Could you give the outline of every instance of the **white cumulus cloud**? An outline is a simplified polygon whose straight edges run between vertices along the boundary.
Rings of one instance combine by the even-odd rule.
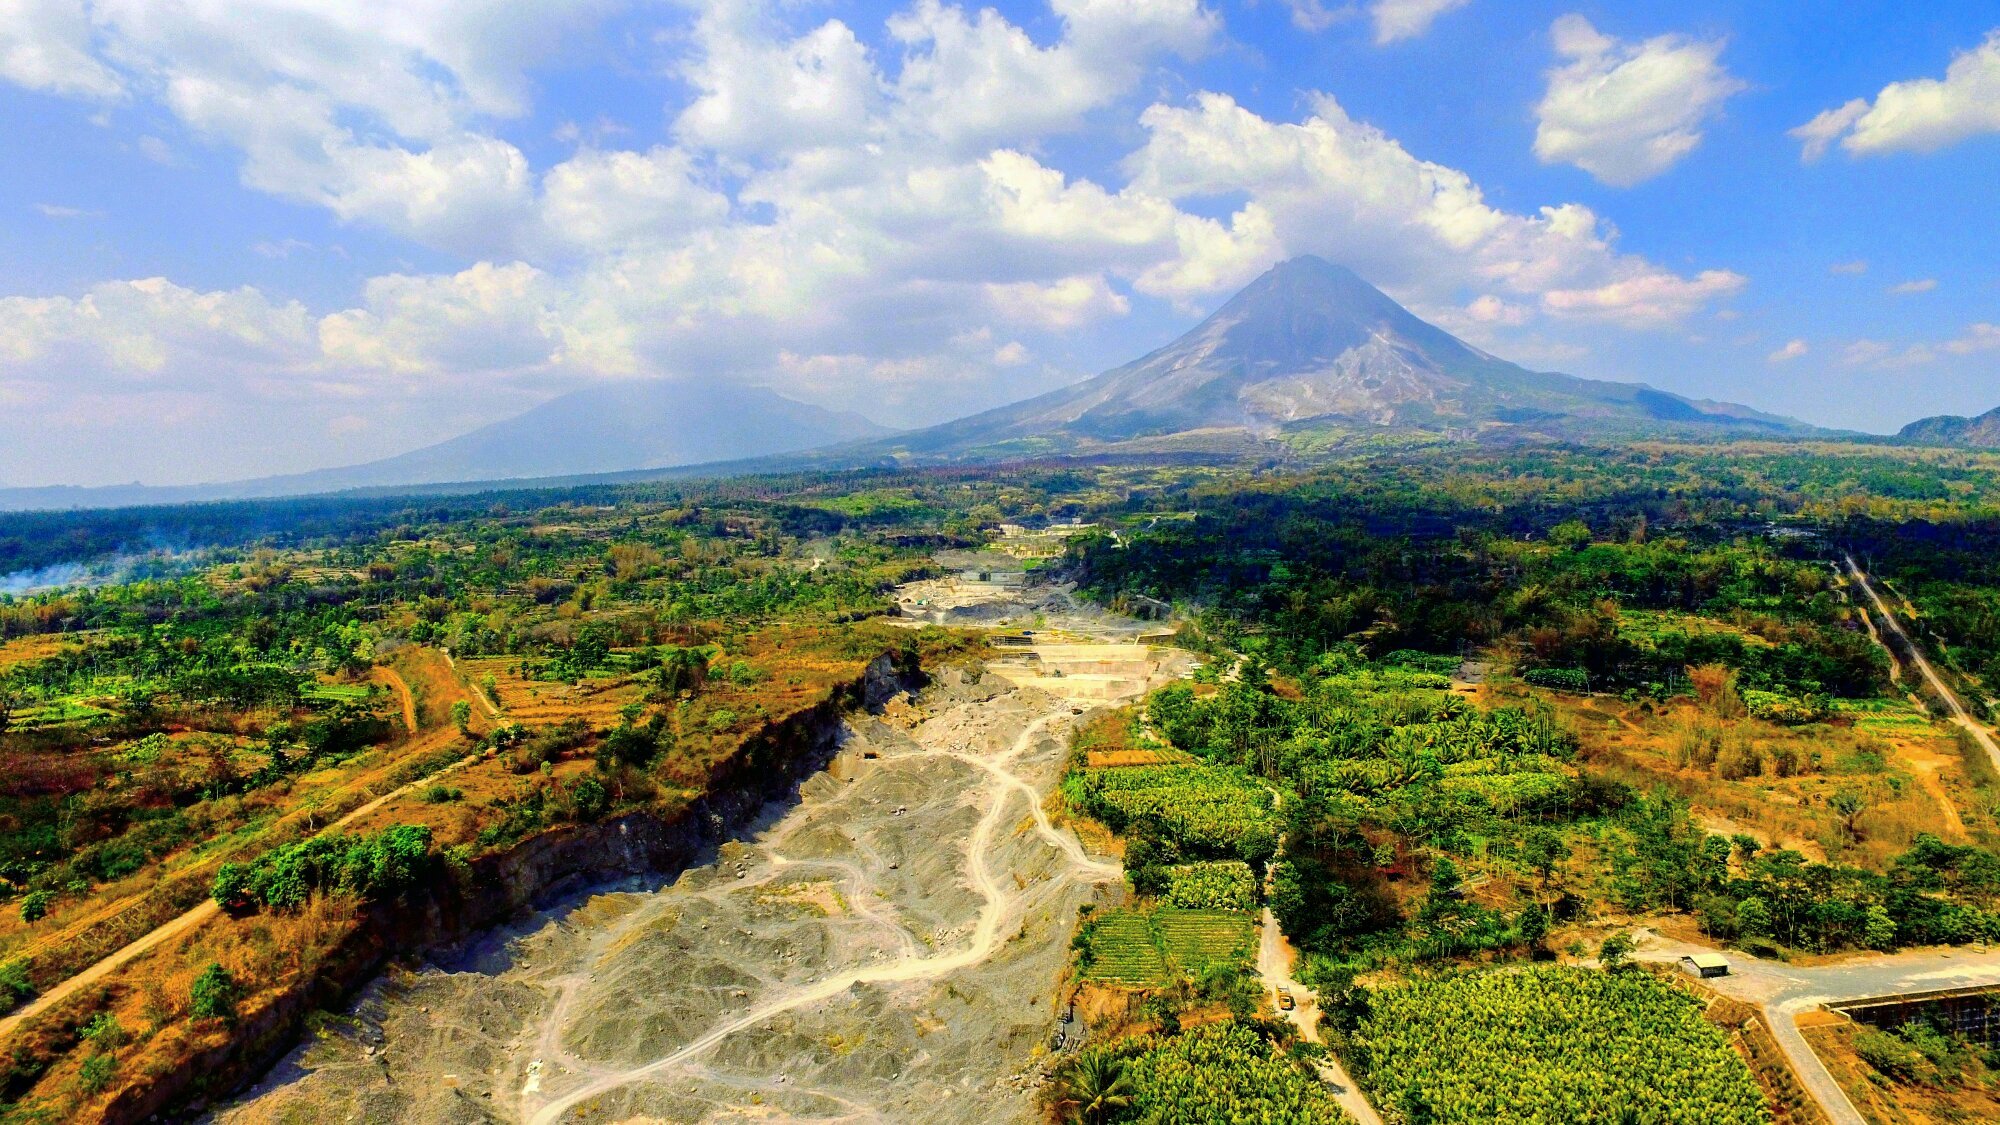
[[[1955,56],[1942,79],[1924,78],[1894,82],[1880,90],[1873,100],[1858,98],[1823,112],[1789,133],[1802,144],[1802,156],[1808,163],[1820,159],[1835,142],[1852,156],[1880,155],[1895,152],[1933,152],[1980,134],[2000,132],[2000,28],[1994,29],[1978,47]]]
[[[1951,339],[1937,342],[1920,342],[1899,347],[1878,341],[1866,339],[1854,341],[1843,349],[1843,359],[1848,365],[1893,369],[1924,366],[1951,358],[1963,358],[2000,350],[2000,326],[1989,322],[1979,322],[1969,325],[1963,333]]]
[[[125,91],[118,76],[94,56],[92,23],[83,0],[0,0],[0,78],[30,89],[56,94],[103,100],[119,98]]]
[[[1191,108],[1154,106],[1142,116],[1150,141],[1128,160],[1133,189],[1175,201],[1248,193],[1236,226],[1247,231],[1267,223],[1271,232],[1262,260],[1247,260],[1236,276],[1216,278],[1216,287],[1239,282],[1283,253],[1314,252],[1339,261],[1412,300],[1443,306],[1461,289],[1499,287],[1494,296],[1532,300],[1544,313],[1609,320],[1643,328],[1672,322],[1742,288],[1742,275],[1713,269],[1688,278],[1615,248],[1615,234],[1589,208],[1574,204],[1552,205],[1527,215],[1494,208],[1465,172],[1415,157],[1381,130],[1353,120],[1331,96],[1318,96],[1312,115],[1296,125],[1265,120],[1222,94],[1202,94]]]
[[[1047,285],[1031,281],[1008,283],[990,283],[984,286],[985,293],[999,315],[1010,321],[1058,329],[1078,328],[1110,317],[1126,315],[1130,309],[1130,300],[1110,287],[1102,274],[1068,277]]]
[[[1627,187],[1662,174],[1695,149],[1702,142],[1702,129],[1728,99],[1748,87],[1722,67],[1719,58],[1726,43],[1667,34],[1632,45],[1602,34],[1579,14],[1559,18],[1551,28],[1557,52],[1567,62],[1549,72],[1547,90],[1537,109],[1538,127],[1533,151],[1545,163],[1570,163],[1608,184]]]
[[[635,145],[613,121],[558,131],[563,155],[507,140],[534,108],[533,65],[615,1],[426,0],[409,6],[329,0],[245,0],[253,6],[96,0],[79,48],[126,91],[68,89],[67,97],[151,99],[191,135],[236,153],[244,185],[427,248],[445,265],[373,277],[347,306],[317,309],[251,289],[189,290],[158,278],[0,301],[0,386],[11,402],[56,402],[67,385],[101,396],[174,393],[174,409],[223,420],[262,401],[337,403],[341,435],[386,442],[477,401],[488,412],[576,382],[667,374],[765,382],[907,425],[935,421],[1051,387],[1077,375],[1041,357],[1074,354],[1076,335],[1131,317],[1197,313],[1283,257],[1312,252],[1339,261],[1509,357],[1555,362],[1584,353],[1570,334],[1670,326],[1740,291],[1746,279],[1727,269],[1676,270],[1622,249],[1611,223],[1579,203],[1500,208],[1466,172],[1419,156],[1321,94],[1295,119],[1265,118],[1222,93],[1155,93],[1148,80],[1175,59],[1197,58],[1221,41],[1221,18],[1197,0],[1053,0],[1035,33],[988,8],[909,0],[877,28],[860,28],[773,0],[714,0],[654,42],[675,85],[661,144]],[[1077,134],[1126,158],[1079,172],[1061,138]],[[1382,3],[1369,10],[1408,29],[1455,5]],[[273,230],[255,252],[277,258],[309,248]]]

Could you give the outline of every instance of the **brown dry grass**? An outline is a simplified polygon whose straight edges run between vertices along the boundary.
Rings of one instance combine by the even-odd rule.
[[[19,1028],[12,1041],[53,1062],[21,1102],[49,1109],[53,1120],[91,1120],[126,1087],[149,1083],[226,1042],[233,1032],[218,1021],[188,1021],[189,986],[205,964],[218,963],[231,970],[245,986],[238,1027],[250,1027],[277,1004],[294,1002],[342,942],[357,937],[353,902],[323,897],[297,913],[219,917],[146,953]],[[750,662],[763,678],[756,684],[717,683],[699,697],[698,714],[739,709],[740,720],[684,741],[661,773],[705,778],[759,728],[824,701],[829,692],[850,682],[882,650],[909,644],[907,632],[854,628],[772,631],[741,641],[729,659]],[[466,744],[448,723],[330,770],[318,771],[257,797],[275,817],[236,850],[246,854],[305,834],[458,756]],[[585,748],[551,763],[549,774],[514,775],[503,758],[486,758],[452,770],[444,782],[462,793],[460,800],[433,804],[422,800],[420,788],[398,795],[345,827],[363,833],[393,823],[430,824],[440,848],[471,842],[503,813],[495,804],[521,795],[532,785],[570,786],[595,768]],[[77,1082],[87,1051],[75,1045],[73,1030],[100,1012],[112,1013],[130,1037],[109,1088],[97,1095],[86,1094]],[[421,660],[398,663],[404,674],[425,677],[439,700],[465,689],[449,672]],[[106,905],[120,919],[148,918],[165,901],[156,895]],[[699,792],[663,788],[654,805],[668,812]],[[192,887],[203,891],[218,853],[189,868]],[[945,658],[953,647],[949,641],[926,657]]]
[[[66,649],[77,647],[78,634],[42,634],[17,638],[0,644],[0,672],[19,665],[38,661],[56,655]]]
[[[1086,766],[1093,769],[1132,766],[1156,765],[1178,760],[1178,756],[1151,749],[1117,749],[1119,750],[1089,751],[1086,755]]]
[[[414,696],[420,731],[451,725],[450,711],[453,704],[462,701],[473,703],[470,691],[441,651],[430,647],[406,646],[397,650],[389,661],[390,666],[405,682]],[[484,718],[483,709],[472,704],[473,728],[478,731]]]
[[[1996,838],[1990,802],[1980,798],[1951,737],[1941,729],[1884,738],[1844,726],[1782,727],[1745,717],[1726,719],[1688,703],[1652,708],[1600,697],[1585,699],[1548,692],[1542,695],[1565,717],[1581,743],[1581,756],[1598,772],[1645,790],[1664,788],[1687,800],[1710,830],[1751,835],[1768,847],[1790,847],[1813,858],[1882,869],[1924,832],[1956,842],[1987,842]],[[1844,789],[1859,792],[1869,801],[1851,837],[1827,800]]]
[[[519,659],[508,657],[467,658],[459,663],[475,684],[491,676],[497,704],[509,721],[529,726],[556,725],[576,717],[597,730],[616,724],[621,708],[646,696],[647,688],[631,678],[587,680],[582,687],[559,683],[531,680],[518,674]]]
[[[463,755],[466,745],[456,730],[448,725],[408,738],[398,739],[341,763],[284,780],[257,792],[202,803],[189,811],[196,823],[195,841],[148,864],[120,881],[95,887],[86,895],[61,899],[49,917],[32,927],[21,927],[16,918],[0,924],[0,952],[25,962],[32,980],[46,989],[202,902],[221,862],[246,857],[319,831],[355,809]]]

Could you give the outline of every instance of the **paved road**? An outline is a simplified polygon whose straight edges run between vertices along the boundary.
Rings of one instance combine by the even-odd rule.
[[[1979,952],[1965,947],[1865,955],[1833,965],[1800,967],[1730,951],[1731,975],[1702,982],[1719,993],[1761,1008],[1767,1024],[1801,1080],[1836,1125],[1867,1125],[1797,1028],[1796,1016],[1825,1004],[1932,990],[1989,985],[2000,988],[2000,950]],[[1634,959],[1670,963],[1689,953],[1718,952],[1712,947],[1671,941],[1646,932]]]
[[[1950,712],[1950,721],[1969,732],[1986,751],[1996,770],[2000,770],[2000,745],[1986,727],[1974,719],[1907,634],[1874,585],[1856,563],[1851,555],[1846,555],[1845,561],[1854,580],[1873,602],[1887,627],[1903,641],[1919,673],[1945,703]]]

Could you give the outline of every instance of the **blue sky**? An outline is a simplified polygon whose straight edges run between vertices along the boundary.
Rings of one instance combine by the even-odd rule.
[[[1500,3],[1496,0],[1071,1],[964,8],[945,3],[628,3],[617,0],[0,0],[0,483],[222,480],[366,460],[436,441],[588,383],[662,375],[752,382],[905,426],[934,422],[1090,375],[1167,341],[1273,262],[1308,251],[1351,265],[1426,317],[1516,362],[1747,403],[1827,425],[1888,432],[1921,415],[2000,406],[2000,10],[1989,4]]]

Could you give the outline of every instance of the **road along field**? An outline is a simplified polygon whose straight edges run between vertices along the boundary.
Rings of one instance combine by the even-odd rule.
[[[664,886],[604,890],[551,908],[472,947],[374,983],[353,1010],[217,1119],[228,1123],[346,1120],[569,1122],[614,1120],[1007,1121],[1032,1117],[1031,1061],[1057,1028],[1053,994],[1081,904],[1103,900],[1123,885],[1119,866],[1088,856],[1072,835],[1051,825],[1041,805],[1061,771],[1071,728],[1104,688],[1085,678],[1075,698],[980,672],[947,670],[918,698],[852,721],[836,763],[750,835]],[[1165,673],[1156,654],[1139,655],[1134,691]]]

